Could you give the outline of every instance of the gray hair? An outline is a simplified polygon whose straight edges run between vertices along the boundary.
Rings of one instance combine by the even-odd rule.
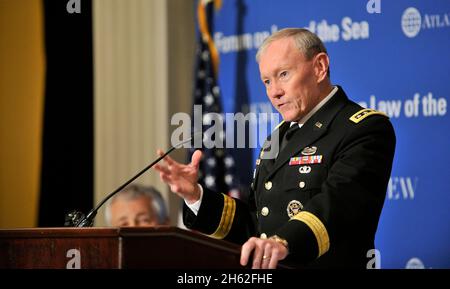
[[[312,59],[317,54],[322,52],[328,54],[326,49],[323,43],[319,37],[315,34],[306,29],[302,28],[285,28],[274,33],[264,40],[262,44],[259,48],[256,55],[256,61],[259,63],[261,55],[270,44],[275,41],[280,39],[287,38],[293,38],[296,46],[300,51],[306,58],[308,60]],[[329,77],[329,70],[328,75]]]
[[[111,205],[115,200],[119,198],[123,198],[126,200],[133,200],[143,196],[147,198],[151,202],[150,204],[155,211],[158,218],[158,224],[164,224],[168,219],[168,212],[166,207],[165,202],[161,194],[157,189],[152,186],[147,186],[136,184],[134,184],[127,187],[118,193],[107,202],[105,210],[105,216],[106,222],[110,227],[112,218],[111,213]]]

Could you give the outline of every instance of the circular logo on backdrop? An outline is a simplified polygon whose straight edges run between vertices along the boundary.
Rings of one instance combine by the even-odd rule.
[[[421,15],[419,11],[415,8],[413,7],[408,7],[404,12],[401,19],[401,23],[402,29],[404,33],[407,37],[412,38],[416,36],[420,31],[421,27]]]
[[[425,267],[422,261],[418,258],[414,257],[415,258],[411,258],[407,263],[405,268],[408,269],[425,269]]]

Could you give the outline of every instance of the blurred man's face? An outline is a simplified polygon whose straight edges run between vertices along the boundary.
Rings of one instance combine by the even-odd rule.
[[[266,88],[266,92],[273,106],[282,116],[285,121],[298,121],[316,106],[319,101],[319,96],[317,84],[318,83],[314,68],[314,56],[310,61],[302,54],[296,46],[292,38],[283,38],[274,41],[266,47],[260,57],[259,66],[261,78]]]
[[[144,196],[135,199],[129,200],[123,198],[119,198],[115,199],[110,208],[111,212],[111,226],[121,227],[128,226],[132,227],[137,226],[154,226],[158,225],[158,222],[156,213],[153,209],[148,198]]]

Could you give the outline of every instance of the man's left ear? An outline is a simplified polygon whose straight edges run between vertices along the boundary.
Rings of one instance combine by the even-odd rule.
[[[317,78],[317,83],[319,83],[323,81],[327,76],[328,71],[329,67],[329,59],[327,54],[323,52],[317,54],[314,58],[314,68],[315,74]]]

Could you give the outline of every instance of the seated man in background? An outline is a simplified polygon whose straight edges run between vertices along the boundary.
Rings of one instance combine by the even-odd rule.
[[[127,187],[123,190],[115,195],[106,205],[105,218],[108,226],[121,227],[145,226],[168,225],[169,221],[167,210],[164,200],[159,192],[153,187],[133,184]]]

